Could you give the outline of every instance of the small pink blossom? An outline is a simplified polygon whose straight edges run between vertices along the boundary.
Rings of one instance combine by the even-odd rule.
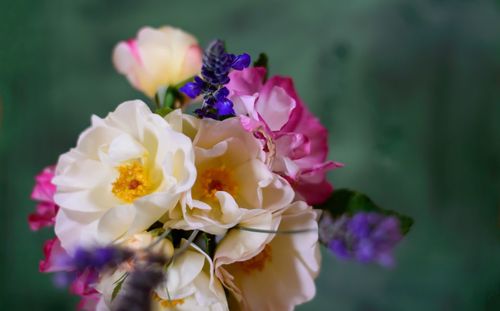
[[[80,296],[81,299],[77,307],[78,310],[87,310],[85,311],[95,310],[101,295],[94,287],[94,286],[98,280],[98,275],[95,271],[87,268],[84,272],[79,275],[72,283],[70,287],[70,291],[74,294]]]
[[[75,276],[71,266],[69,266],[67,262],[68,254],[61,246],[60,240],[56,237],[46,241],[43,248],[44,257],[39,264],[39,271],[45,273],[60,273],[64,280],[73,275],[70,287],[70,292],[81,297],[81,300],[77,306],[78,310],[95,310],[100,295],[94,287],[94,286],[98,280],[98,274],[93,270],[87,269]]]
[[[45,273],[53,272],[68,271],[68,267],[67,266],[62,259],[68,257],[67,253],[61,246],[59,239],[56,237],[46,241],[43,247],[44,259],[41,260],[39,264],[39,271]]]
[[[256,132],[256,136],[263,137],[261,130],[271,139],[275,149],[274,160],[272,164],[272,169],[286,178],[303,199],[310,204],[318,204],[326,200],[334,189],[326,179],[326,172],[331,169],[342,166],[342,164],[327,160],[328,150],[328,134],[327,130],[316,117],[312,115],[297,94],[291,78],[275,76],[264,82],[266,72],[265,68],[257,68],[253,67],[240,71],[233,71],[230,75],[231,80],[227,86],[230,91],[230,98],[234,103],[234,109],[239,116],[243,127],[247,130]]]
[[[58,206],[54,202],[53,198],[56,191],[56,187],[52,182],[54,175],[54,166],[47,167],[35,177],[36,182],[30,198],[38,202],[35,212],[29,215],[28,222],[31,230],[36,231],[42,228],[54,225],[55,221],[55,217],[58,210]]]

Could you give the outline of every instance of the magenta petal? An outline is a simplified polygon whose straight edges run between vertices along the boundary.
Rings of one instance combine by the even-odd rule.
[[[140,55],[139,49],[137,45],[137,40],[133,38],[126,41],[126,44],[129,49],[131,54],[136,61],[137,63],[142,65],[142,59]]]
[[[55,218],[58,208],[55,204],[42,202],[37,205],[37,212],[33,213],[28,216],[28,222],[31,230],[36,231],[44,227],[52,226],[55,222]]]
[[[287,133],[275,139],[277,153],[281,155],[285,155],[293,160],[302,158],[306,156],[310,153],[310,145],[308,137],[302,134],[298,133]]]
[[[53,196],[56,190],[56,186],[52,184],[52,180],[54,176],[55,169],[54,166],[47,167],[35,177],[35,185],[32,192],[31,197],[34,200],[38,201],[53,202]]]
[[[315,205],[323,203],[331,194],[333,192],[333,188],[331,184],[326,180],[321,181],[323,182],[317,183],[297,183],[292,185],[297,192],[301,194],[301,195],[307,203],[311,205]]]
[[[90,269],[86,269],[83,273],[79,274],[77,278],[73,282],[70,287],[70,291],[74,294],[82,296],[94,293],[96,292],[94,288],[91,285],[95,284],[98,280],[98,273],[95,271]]]
[[[77,307],[77,310],[95,310],[95,307],[97,304],[101,295],[97,291],[94,287],[98,280],[98,275],[96,271],[87,268],[84,272],[77,276],[77,277],[73,282],[70,287],[70,292],[81,297],[81,299]]]
[[[39,202],[36,207],[36,211],[28,216],[28,222],[31,230],[35,231],[41,228],[53,225],[58,209],[57,205],[54,202],[53,198],[56,191],[56,186],[51,182],[54,177],[55,170],[54,166],[47,167],[34,178],[36,182],[31,195],[32,199]]]
[[[45,242],[43,248],[44,258],[39,263],[39,272],[46,272],[67,271],[68,267],[65,264],[64,258],[68,258],[68,255],[64,249],[61,246],[59,239],[56,237]]]

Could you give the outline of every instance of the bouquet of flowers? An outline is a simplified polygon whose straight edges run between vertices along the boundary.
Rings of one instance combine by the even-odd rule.
[[[173,27],[147,28],[139,30],[137,38],[118,43],[113,53],[114,66],[139,90],[151,98],[152,108],[140,100],[125,101],[104,118],[92,116],[90,127],[81,133],[75,147],[60,156],[56,165],[47,167],[37,176],[32,198],[40,203],[28,219],[32,230],[54,226],[55,237],[44,244],[40,272],[52,272],[57,286],[70,286],[70,291],[82,297],[79,308],[86,310],[251,310],[256,311],[291,310],[315,296],[315,281],[320,269],[320,244],[325,245],[336,257],[389,266],[393,264],[392,250],[412,226],[411,218],[376,206],[367,196],[355,191],[344,189],[334,191],[326,176],[327,171],[343,165],[327,159],[328,149],[327,130],[308,109],[295,90],[292,78],[269,75],[265,53],[252,63],[250,54],[230,54],[221,40],[212,41],[203,52],[194,36]]]

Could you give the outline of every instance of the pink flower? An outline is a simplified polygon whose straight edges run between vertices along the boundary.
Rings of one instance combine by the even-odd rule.
[[[98,280],[98,275],[94,270],[86,269],[83,273],[79,275],[72,283],[70,287],[70,291],[74,294],[80,296],[81,299],[77,307],[78,310],[96,310],[96,307],[101,295],[94,287],[94,286]]]
[[[31,195],[31,199],[38,201],[35,212],[29,215],[28,219],[29,225],[31,230],[35,231],[41,228],[54,225],[58,207],[54,202],[53,198],[56,191],[56,187],[52,182],[54,175],[54,166],[47,167],[35,177],[36,182]]]
[[[64,283],[70,276],[74,274],[73,268],[67,264],[68,253],[62,248],[59,239],[56,237],[46,241],[43,248],[44,257],[39,264],[39,271],[45,273],[55,272],[60,274]],[[78,310],[95,310],[100,295],[94,287],[98,279],[98,274],[94,271],[89,269],[88,268],[74,278],[70,286],[70,290],[72,293],[81,297],[81,301],[78,305]],[[59,284],[61,285],[68,285],[67,284]]]
[[[61,246],[59,239],[56,237],[46,241],[43,247],[44,259],[41,260],[39,264],[39,271],[44,273],[53,272],[67,271],[69,270],[67,266],[62,259],[68,257],[68,255],[64,249]]]
[[[248,68],[241,71],[233,71],[230,75],[231,80],[227,86],[230,91],[230,98],[233,102],[235,111],[240,117],[243,127],[249,131],[253,131],[259,137],[272,142],[266,144],[264,150],[274,152],[272,164],[273,171],[282,175],[287,179],[298,194],[310,204],[318,204],[326,200],[333,190],[332,186],[326,179],[326,172],[330,169],[342,166],[342,164],[327,160],[328,150],[328,137],[327,129],[309,111],[297,94],[291,78],[275,76],[264,82],[266,68]]]

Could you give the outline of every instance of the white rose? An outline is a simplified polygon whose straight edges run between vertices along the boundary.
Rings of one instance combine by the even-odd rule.
[[[168,310],[177,311],[227,311],[228,307],[224,290],[220,282],[214,275],[214,269],[212,261],[209,256],[192,243],[185,251],[175,258],[165,271],[165,281],[160,284],[153,292],[152,297],[152,311],[159,311]],[[118,280],[123,276],[126,271],[118,269],[111,274],[105,275],[99,284],[98,291],[102,293],[102,297],[99,306],[98,311],[109,311],[112,304],[112,294]],[[172,246],[171,240],[165,239],[163,242],[164,253],[168,253]],[[138,241],[143,241],[145,237],[140,237]],[[138,246],[137,242],[132,242],[133,245]],[[147,247],[147,244],[141,245],[143,247]],[[124,244],[130,246],[128,242]]]
[[[162,216],[166,212],[177,204],[181,194],[190,189],[196,178],[196,170],[194,164],[194,154],[191,139],[172,128],[166,120],[155,114],[141,101],[130,101],[122,104],[113,112],[103,119],[93,116],[91,126],[81,134],[76,147],[60,157],[56,169],[56,175],[52,182],[58,187],[54,198],[60,209],[56,219],[55,232],[65,249],[92,244],[106,244],[146,229]]]

